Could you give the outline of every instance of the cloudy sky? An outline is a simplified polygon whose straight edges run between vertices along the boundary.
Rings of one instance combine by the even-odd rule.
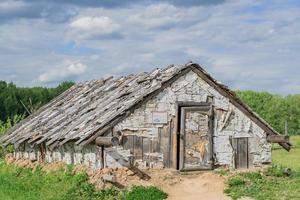
[[[217,79],[234,89],[248,89],[273,92],[281,94],[300,93],[300,0],[272,0],[268,1],[254,0],[244,1],[230,0],[151,0],[121,0],[66,0],[62,1],[58,0],[0,0],[0,80],[12,81],[21,86],[54,86],[64,80],[81,81],[100,78],[111,75],[121,75],[150,70],[156,67],[163,67],[170,64],[182,64],[192,61],[200,64]]]

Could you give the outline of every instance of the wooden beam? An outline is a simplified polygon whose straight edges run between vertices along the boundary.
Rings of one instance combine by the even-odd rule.
[[[277,143],[285,143],[289,142],[289,136],[285,135],[269,135],[267,136],[267,140],[268,142]]]
[[[118,137],[97,137],[95,140],[95,144],[99,145],[100,146],[110,147],[111,146],[115,146],[119,145],[119,141]]]

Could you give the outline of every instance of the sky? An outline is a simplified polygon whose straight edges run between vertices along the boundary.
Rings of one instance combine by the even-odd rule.
[[[66,80],[81,82],[111,76],[118,76],[152,70],[157,67],[165,67],[172,64],[179,65],[192,61],[200,64],[204,69],[221,82],[233,89],[267,91],[284,95],[300,93],[300,1],[296,0],[245,0],[241,1],[233,0],[139,0],[84,0],[0,0],[0,80],[12,81],[19,86],[43,86],[52,87]]]

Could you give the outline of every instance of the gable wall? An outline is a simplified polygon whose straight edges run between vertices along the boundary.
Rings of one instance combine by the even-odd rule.
[[[154,166],[158,164],[158,166],[164,165],[175,166],[175,157],[176,152],[172,149],[175,144],[177,103],[178,101],[185,102],[205,102],[208,96],[213,96],[214,114],[214,128],[213,147],[215,164],[222,165],[234,166],[234,156],[233,149],[230,138],[247,137],[249,138],[250,165],[254,165],[271,161],[271,145],[266,140],[266,135],[263,130],[254,123],[244,114],[228,101],[230,100],[220,94],[213,88],[191,71],[177,80],[155,97],[147,102],[139,108],[134,111],[130,116],[115,126],[113,132],[121,131],[124,135],[129,137],[131,142],[136,144],[145,141],[137,149],[134,154],[133,144],[129,145],[129,148],[124,147],[130,150],[135,164],[141,166]],[[152,124],[152,111],[159,111],[168,112],[168,124]],[[147,146],[151,142],[152,148]],[[224,125],[227,117],[229,119]],[[152,147],[158,145],[160,148]]]

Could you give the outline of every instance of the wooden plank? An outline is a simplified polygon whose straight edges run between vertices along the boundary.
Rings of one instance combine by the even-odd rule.
[[[173,134],[174,126],[172,118],[170,121],[169,134],[168,151],[168,155],[169,159],[168,166],[169,167],[173,166],[172,148],[173,144],[172,146],[173,143],[172,141],[173,139]]]
[[[210,152],[209,158],[211,163],[211,167],[213,170],[214,166],[214,159],[213,154],[214,156],[214,150],[213,152],[214,147],[213,144],[214,144],[213,140],[214,136],[214,109],[213,105],[210,106],[209,117],[209,134],[208,132],[209,136],[209,154]]]
[[[133,153],[135,161],[136,160],[143,159],[143,142],[142,137],[136,136],[134,136],[134,153]]]
[[[124,136],[122,140],[122,145],[124,149],[129,150],[130,150],[130,153],[133,154],[134,152],[134,136],[132,135],[127,135],[129,136]]]
[[[121,140],[122,145],[125,150],[130,150],[131,160],[130,158],[130,163],[131,167],[134,163],[133,164],[134,158],[133,160],[134,148],[134,136],[132,135],[126,135],[128,136],[123,136],[122,141]]]
[[[165,167],[169,167],[169,158],[170,160],[169,153],[169,133],[170,125],[169,123],[162,128],[161,129],[161,137],[160,146],[160,150],[163,155],[163,162]]]
[[[156,153],[160,152],[160,146],[158,137],[155,137],[151,138],[152,145],[151,146],[151,151],[152,153]]]
[[[238,139],[234,138],[231,137],[230,139],[233,150],[234,158],[234,168],[238,168],[237,165],[237,140]]]
[[[177,106],[176,113],[173,121],[174,126],[172,136],[173,136],[172,139],[172,159],[173,163],[172,167],[175,169],[177,169],[177,165],[178,161],[177,152],[178,147],[177,144],[177,138],[178,140],[177,135],[178,137],[177,133],[179,132],[178,127],[178,120],[179,122],[178,116],[179,118],[178,111],[179,108],[177,104]]]
[[[150,162],[149,156],[146,154],[151,153],[151,142],[150,138],[146,137],[143,137],[143,143],[142,141],[143,147],[143,161]]]
[[[268,135],[267,137],[267,141],[269,142],[276,143],[285,142],[289,142],[289,136],[287,135]]]
[[[158,128],[158,152],[161,152],[161,128]]]
[[[180,154],[179,163],[179,169],[182,170],[184,169],[184,154],[185,150],[184,148],[185,144],[183,143],[185,143],[184,138],[185,120],[185,112],[184,108],[181,108],[180,126],[180,132],[179,136],[180,144],[179,156]]]
[[[248,138],[238,138],[236,139],[237,143],[237,150],[236,163],[236,167],[239,168],[248,168]]]

